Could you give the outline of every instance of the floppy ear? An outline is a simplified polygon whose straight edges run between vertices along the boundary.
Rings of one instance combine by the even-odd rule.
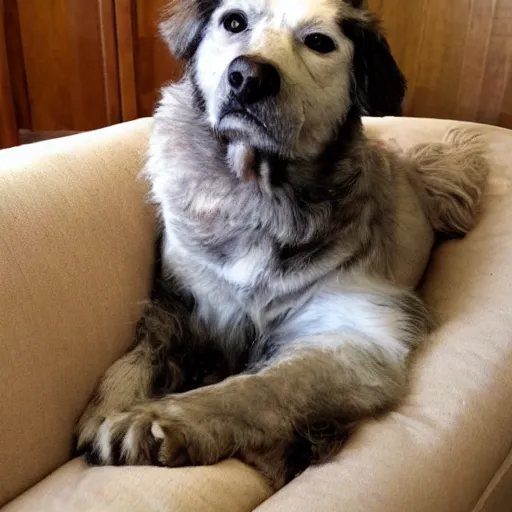
[[[372,116],[401,115],[403,101],[407,87],[406,80],[393,57],[388,43],[381,31],[379,21],[373,17],[365,17],[361,19],[346,19],[341,22],[342,32],[353,42],[354,48],[353,59],[352,96],[353,102],[359,109],[361,114]]]
[[[180,59],[190,59],[194,54],[201,40],[203,32],[213,12],[218,4],[218,0],[171,0],[170,4],[164,12],[164,18],[160,25],[160,34],[169,47],[173,55]]]

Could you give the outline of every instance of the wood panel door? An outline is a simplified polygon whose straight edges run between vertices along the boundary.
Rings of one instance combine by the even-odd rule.
[[[30,126],[20,126],[37,131],[78,131],[94,129],[121,121],[115,30],[114,0],[3,0],[16,4],[18,32],[21,43],[20,48],[30,112]]]
[[[369,7],[381,15],[393,52],[409,81],[409,90],[405,105],[404,115],[424,117],[448,118],[493,124],[512,128],[512,0],[368,0]]]
[[[181,63],[172,58],[166,46],[161,40],[158,33],[158,23],[169,0],[115,0],[116,10],[117,35],[120,70],[120,85],[122,105],[123,121],[151,115],[159,94],[160,87],[167,82],[176,80],[180,78],[182,71]]]

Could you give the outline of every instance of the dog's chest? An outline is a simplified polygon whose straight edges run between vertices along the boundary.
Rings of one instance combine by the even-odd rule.
[[[164,258],[168,271],[176,275],[184,288],[192,292],[205,323],[222,325],[237,324],[244,315],[263,330],[292,304],[300,302],[301,296],[325,275],[340,267],[344,260],[348,260],[356,249],[352,235],[345,236],[330,204],[305,203],[292,184],[285,182],[269,191],[256,180],[247,182],[229,172],[219,160],[214,158],[202,164],[185,160],[177,155],[172,158],[172,172],[162,172],[153,183],[154,196],[160,204],[165,226],[166,248]]]
[[[215,236],[215,243],[210,245],[202,239],[199,243],[191,233],[186,241],[172,229],[166,232],[168,248],[165,252],[165,265],[187,291],[193,295],[195,302],[194,314],[197,322],[215,337],[228,344],[239,343],[245,332],[253,332],[261,336],[280,313],[272,304],[280,294],[273,288],[272,283],[277,277],[277,266],[272,249],[266,240],[250,244],[242,237],[238,240],[230,239],[221,244],[219,238]],[[221,249],[218,244],[226,246]]]
[[[196,219],[190,223],[190,218],[185,222],[173,222],[166,227],[166,235],[170,247],[169,252],[168,264],[180,272],[185,283],[204,280],[213,281],[219,286],[230,289],[232,294],[246,299],[258,290],[260,294],[271,285],[280,273],[280,264],[275,243],[269,236],[252,229],[233,225],[227,226],[221,221],[210,221],[204,224],[204,219]]]
[[[299,247],[294,250],[283,250],[283,245],[276,235],[277,226],[269,219],[259,219],[254,213],[262,210],[249,199],[230,212],[220,209],[213,213],[210,208],[203,212],[200,206],[207,203],[206,198],[195,195],[195,208],[167,214],[165,263],[168,268],[195,297],[197,306],[196,311],[202,322],[222,334],[235,330],[239,332],[248,321],[262,334],[280,315],[299,304],[313,283],[339,264],[340,253],[331,246],[332,252],[326,249],[324,253],[312,244],[304,250]],[[214,196],[209,204],[219,204]],[[325,265],[319,265],[321,259]]]
[[[262,196],[256,185],[252,188],[245,186],[235,187],[227,192],[228,186],[220,187],[214,182],[207,181],[199,186],[188,186],[188,195],[185,200],[168,202],[163,208],[167,236],[180,257],[180,266],[184,267],[188,276],[203,271],[211,273],[213,277],[230,285],[240,295],[247,297],[255,294],[268,295],[268,300],[273,300],[276,295],[287,294],[303,286],[306,281],[313,280],[339,265],[352,251],[350,237],[345,237],[335,221],[313,207],[301,211],[296,203],[296,198],[283,193],[279,198]],[[185,197],[187,192],[181,192],[181,198]]]

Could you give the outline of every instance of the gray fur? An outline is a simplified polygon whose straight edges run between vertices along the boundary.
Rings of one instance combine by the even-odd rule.
[[[473,222],[487,170],[480,142],[473,136],[454,135],[430,154],[426,145],[403,155],[366,136],[361,123],[361,93],[351,65],[340,66],[327,89],[285,86],[294,72],[279,64],[284,46],[277,42],[275,56],[284,86],[283,93],[256,108],[266,127],[256,129],[252,120],[243,116],[224,126],[218,114],[229,99],[223,68],[214,88],[199,74],[209,49],[225,36],[216,36],[221,5],[202,18],[197,4],[186,2],[177,19],[186,26],[202,26],[202,39],[194,48],[168,25],[166,33],[190,60],[184,80],[164,88],[157,112],[144,176],[151,182],[153,200],[159,207],[163,232],[163,279],[139,326],[134,349],[109,370],[79,424],[79,446],[87,448],[90,462],[164,465],[209,464],[234,455],[259,468],[277,489],[311,462],[323,461],[335,451],[358,421],[395,405],[406,391],[408,358],[428,333],[431,323],[421,300],[410,291],[422,275],[433,240],[433,228],[464,233]],[[338,4],[335,23],[348,18],[366,30],[370,15],[353,2]],[[372,97],[379,88],[365,81],[366,108],[395,108],[394,103]],[[308,101],[316,107],[325,119],[321,130],[315,113],[301,119],[294,106]],[[390,71],[390,86],[401,100],[404,91],[401,74]],[[356,55],[354,43],[340,35],[337,49],[344,55]],[[256,0],[247,0],[248,11],[265,20]],[[245,53],[251,45],[246,41],[236,47]],[[370,48],[372,52],[383,37],[379,35]],[[365,55],[365,62],[372,66],[372,55]],[[369,71],[368,81],[378,75]]]

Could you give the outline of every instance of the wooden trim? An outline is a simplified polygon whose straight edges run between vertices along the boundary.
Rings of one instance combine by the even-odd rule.
[[[136,14],[134,0],[115,0],[115,9],[117,44],[117,50],[119,69],[119,77],[121,102],[122,120],[127,121],[138,118],[138,112],[135,65],[134,22]]]
[[[7,56],[6,43],[3,35],[0,38],[0,149],[17,145],[19,143],[17,123],[13,97],[12,94]],[[0,0],[0,22],[1,34],[4,34],[5,21],[4,17],[5,11],[5,7],[4,0]]]
[[[506,82],[507,84],[504,99],[499,117],[498,125],[503,127],[512,128],[512,57],[510,61],[508,76]]]
[[[11,90],[14,103],[15,111],[18,125],[20,129],[32,129],[31,111],[28,93],[28,89],[23,49],[21,35],[20,22],[18,8],[18,0],[2,0],[4,7],[4,22],[5,44],[10,75]]]
[[[98,0],[98,7],[100,18],[100,27],[102,51],[103,63],[103,69],[107,115],[107,120],[109,124],[114,124],[118,123],[122,120],[121,109],[118,64],[116,41],[115,16],[114,0]]]
[[[35,132],[28,130],[20,129],[19,134],[19,141],[20,145],[43,141],[77,134],[82,132],[76,131],[43,131]]]

